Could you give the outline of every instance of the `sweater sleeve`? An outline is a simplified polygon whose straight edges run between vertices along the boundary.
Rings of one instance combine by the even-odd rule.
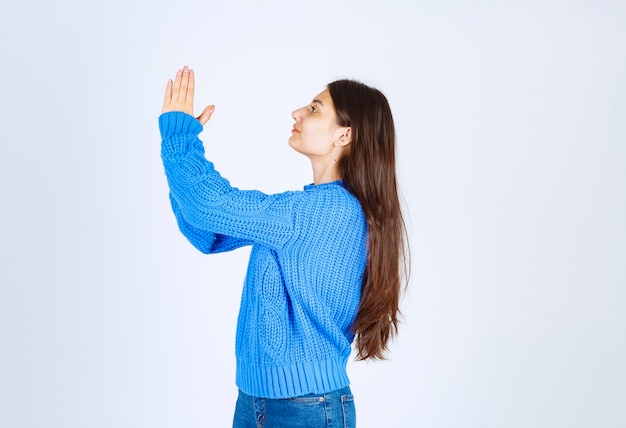
[[[174,197],[170,193],[170,200],[172,208],[174,214],[180,231],[194,247],[203,253],[208,254],[230,251],[240,247],[252,244],[252,242],[248,240],[217,234],[207,231],[195,228],[186,221]]]
[[[273,195],[267,195],[257,191],[244,191],[231,186],[229,182],[216,171],[213,164],[204,157],[204,148],[198,136],[202,129],[200,122],[190,115],[180,112],[169,112],[158,117],[162,140],[161,153],[173,205],[179,226],[185,235],[205,250],[212,252],[212,247],[216,245],[224,251],[235,243],[246,243],[257,242],[275,249],[282,247],[293,234],[293,221],[294,205],[297,201],[297,192],[289,192]],[[229,241],[226,237],[234,238],[239,241]]]

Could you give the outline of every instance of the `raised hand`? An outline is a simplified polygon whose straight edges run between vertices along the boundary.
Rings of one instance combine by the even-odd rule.
[[[162,110],[163,113],[178,111],[193,115],[193,107],[195,84],[195,79],[193,71],[186,66],[178,71],[174,81],[170,79],[167,84],[165,94]],[[203,126],[206,124],[215,110],[215,106],[209,104],[197,118]]]

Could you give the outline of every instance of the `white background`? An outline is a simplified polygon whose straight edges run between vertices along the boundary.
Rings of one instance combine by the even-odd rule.
[[[3,5],[0,14],[1,59],[0,246],[0,427],[230,427],[236,394],[234,382],[234,330],[248,250],[212,256],[200,255],[179,233],[171,213],[160,158],[157,122],[165,83],[185,63],[197,74],[197,109],[214,102],[217,112],[201,136],[216,167],[236,186],[274,192],[300,188],[312,180],[308,161],[288,148],[292,110],[303,105],[335,78],[353,77],[380,88],[388,97],[396,119],[400,178],[410,231],[413,267],[409,290],[403,303],[404,321],[388,362],[349,364],[360,427],[480,428],[487,427],[625,427],[626,418],[626,4],[622,1],[321,1],[309,2],[119,1],[37,0]]]

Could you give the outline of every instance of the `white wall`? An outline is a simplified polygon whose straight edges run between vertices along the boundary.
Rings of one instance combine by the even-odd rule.
[[[392,105],[398,132],[399,172],[410,224],[414,273],[403,307],[405,321],[388,362],[350,364],[360,427],[480,428],[487,427],[626,427],[626,7],[623,1],[533,1],[277,2],[109,1],[91,6],[90,2],[37,0],[3,7],[0,16],[1,97],[0,212],[0,427],[230,427],[236,392],[234,384],[234,328],[248,250],[207,257],[196,252],[177,231],[160,162],[157,122],[165,82],[184,63],[196,70],[198,107],[214,102],[218,110],[202,135],[209,156],[234,185],[272,192],[300,188],[312,179],[307,161],[287,147],[292,110],[308,102],[328,82],[339,77],[358,78],[385,91]]]

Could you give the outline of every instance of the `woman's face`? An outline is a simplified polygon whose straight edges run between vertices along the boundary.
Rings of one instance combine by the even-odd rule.
[[[312,159],[320,157],[332,156],[338,147],[348,144],[341,139],[345,138],[346,127],[342,127],[337,124],[334,105],[328,89],[326,89],[315,97],[310,104],[294,111],[291,115],[295,121],[289,141],[289,145],[294,149]]]

